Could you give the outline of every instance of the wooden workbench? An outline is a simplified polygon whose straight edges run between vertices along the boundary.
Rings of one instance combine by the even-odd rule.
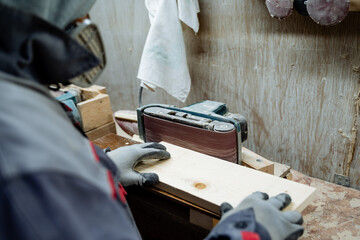
[[[172,239],[201,239],[205,237],[213,225],[219,217],[218,215],[201,208],[193,204],[161,191],[149,188],[132,187],[127,189],[128,193],[127,198],[137,224],[144,239],[169,239],[170,234]],[[291,170],[292,180],[304,184],[317,188],[316,198],[303,212],[305,232],[301,239],[360,239],[360,192],[356,190],[340,186],[304,175],[296,171]],[[118,139],[111,135],[96,139],[94,142],[104,148],[108,146],[115,150],[119,145],[124,145],[126,141],[118,142]],[[288,173],[288,169],[282,165],[275,164],[275,172],[285,169]]]

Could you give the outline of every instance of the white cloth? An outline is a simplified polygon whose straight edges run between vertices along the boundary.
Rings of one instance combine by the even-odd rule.
[[[180,20],[193,29],[196,34],[199,30],[199,22],[197,14],[198,13],[200,12],[199,4],[198,0],[178,0],[179,16]]]
[[[178,0],[178,5],[176,0],[145,0],[145,4],[149,12],[149,16],[151,25],[144,48],[139,68],[138,77],[141,81],[141,86],[152,89],[158,87],[162,88],[174,97],[183,102],[185,101],[190,90],[191,81],[186,58],[186,53],[181,24],[179,18],[196,32],[199,30],[199,23],[197,15],[199,11],[199,5],[198,0]]]

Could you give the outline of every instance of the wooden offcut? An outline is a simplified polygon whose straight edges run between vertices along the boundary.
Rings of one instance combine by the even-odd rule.
[[[107,93],[106,88],[105,86],[95,85],[89,86],[91,87],[83,88],[73,84],[72,84],[61,87],[62,91],[66,91],[70,89],[76,89],[80,91],[80,93],[81,101],[85,101],[89,99],[93,98],[99,94],[102,93],[102,94],[106,94]]]
[[[106,94],[106,87],[97,85],[92,85],[91,87],[85,88],[81,88],[81,97],[83,101],[85,101],[89,99],[93,98],[102,93],[102,94]]]
[[[137,122],[137,113],[136,111],[126,110],[120,110],[115,112],[114,117],[121,120],[125,120],[133,122]]]
[[[290,179],[288,178],[287,177],[287,176],[290,172],[291,169],[290,166],[289,166],[275,162],[273,162],[274,164],[274,175],[276,176],[285,178]]]
[[[159,174],[160,183],[155,187],[167,192],[208,210],[217,213],[220,211],[219,207],[221,203],[226,201],[235,206],[241,202],[246,197],[256,191],[265,192],[272,196],[285,192],[291,196],[293,202],[284,210],[295,210],[301,212],[310,202],[315,192],[315,188],[297,183],[225,161],[193,151],[163,142],[172,157],[167,160],[151,162],[150,164],[143,164],[136,167],[136,170],[140,172],[153,172]]]
[[[112,112],[109,96],[106,94],[100,94],[95,97],[79,103],[77,105],[78,109],[79,109],[82,120],[83,128],[85,132],[89,131],[108,123],[113,121]]]
[[[244,147],[242,149],[242,160],[241,164],[248,167],[267,173],[274,175],[274,162],[270,161],[263,157],[255,153]]]

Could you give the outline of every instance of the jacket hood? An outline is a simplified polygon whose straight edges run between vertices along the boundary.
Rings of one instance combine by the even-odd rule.
[[[63,29],[69,24],[76,19],[84,17],[89,11],[95,2],[97,0],[0,0],[0,3],[16,9],[36,16],[58,27],[59,28]]]

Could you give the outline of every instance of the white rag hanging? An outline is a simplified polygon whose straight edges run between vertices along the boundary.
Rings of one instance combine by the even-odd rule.
[[[145,0],[145,4],[149,12],[149,16],[151,25],[144,48],[139,68],[138,77],[141,81],[141,86],[152,89],[158,87],[162,88],[174,97],[183,102],[185,101],[190,90],[191,81],[186,58],[186,53],[181,24],[179,18],[196,32],[199,30],[199,23],[197,15],[199,11],[199,5],[198,0],[178,0],[178,5],[176,0]]]

